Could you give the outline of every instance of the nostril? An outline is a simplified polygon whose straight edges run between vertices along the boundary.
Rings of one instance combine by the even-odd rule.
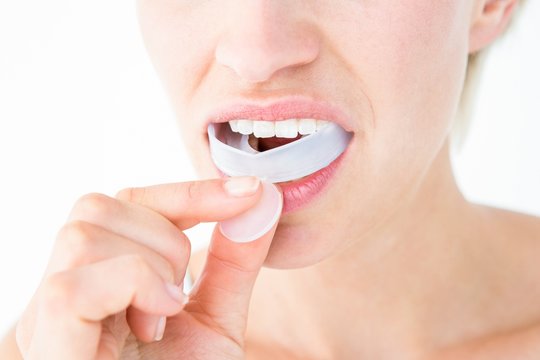
[[[319,34],[308,24],[295,21],[288,21],[285,13],[277,13],[271,16],[268,11],[253,11],[247,16],[240,18],[232,24],[230,28],[223,32],[216,45],[214,56],[216,63],[228,68],[244,81],[252,83],[259,83],[268,81],[280,71],[289,68],[294,68],[312,63],[318,58],[320,51],[320,43]]]
[[[261,83],[270,80],[274,74],[285,68],[301,65],[294,61],[289,54],[279,54],[284,49],[267,48],[265,44],[253,43],[246,42],[241,44],[235,45],[219,44],[215,53],[216,62],[231,70],[243,81],[250,83]]]

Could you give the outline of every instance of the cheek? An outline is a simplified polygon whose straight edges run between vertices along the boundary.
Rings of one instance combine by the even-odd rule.
[[[311,236],[323,238],[340,238],[343,243],[351,243],[357,240],[349,235],[366,233],[386,219],[400,203],[406,202],[422,180],[445,141],[458,103],[464,77],[468,52],[467,39],[467,28],[465,12],[456,1],[408,1],[394,7],[380,6],[391,11],[379,12],[376,4],[365,13],[355,15],[358,20],[331,24],[332,39],[338,39],[334,48],[346,68],[350,69],[355,88],[351,90],[362,94],[359,101],[365,101],[372,109],[373,119],[355,151],[354,158],[339,188],[351,191],[336,193],[337,213],[347,211],[348,216],[340,218],[340,226],[332,227],[333,231],[344,231],[338,236],[323,232],[313,232]],[[358,199],[354,204],[350,198]]]
[[[385,1],[391,4],[367,6],[355,27],[342,28],[347,34],[348,41],[340,43],[341,55],[352,69],[360,87],[371,107],[373,114],[372,129],[367,133],[367,149],[374,173],[386,173],[393,171],[393,176],[408,175],[411,179],[426,167],[442,145],[449,131],[458,103],[465,73],[468,50],[467,12],[464,1]],[[349,39],[354,39],[353,45]]]
[[[418,122],[428,128],[440,123],[447,123],[452,116],[458,101],[465,72],[467,53],[467,27],[463,20],[463,10],[457,1],[415,1],[396,5],[389,14],[373,14],[372,33],[368,34],[372,44],[366,48],[376,49],[369,54],[363,54],[369,71],[363,75],[367,76],[365,81],[370,87],[369,92],[377,119],[375,125],[398,127],[407,134],[408,126]]]
[[[185,5],[191,2],[160,0],[140,0],[138,9],[140,29],[150,59],[176,110],[180,111],[188,107],[191,94],[199,85],[208,70],[209,63],[200,60],[211,58],[215,47],[217,31],[211,20],[216,18],[216,6],[210,6],[211,1],[202,1],[194,5]]]
[[[219,173],[213,164],[207,143],[205,138],[200,138],[193,136],[193,132],[183,131],[182,133],[184,148],[187,151],[193,167],[197,175],[200,179],[211,178],[219,178]]]
[[[202,177],[214,177],[218,174],[209,164],[206,154],[205,137],[201,134],[196,121],[197,115],[191,112],[197,105],[193,95],[207,76],[211,63],[207,60],[212,59],[219,32],[215,21],[219,8],[209,1],[191,2],[185,2],[162,0],[140,0],[138,9],[139,21],[142,37],[150,59],[162,84],[166,91],[178,122],[185,147],[189,154],[195,169]]]

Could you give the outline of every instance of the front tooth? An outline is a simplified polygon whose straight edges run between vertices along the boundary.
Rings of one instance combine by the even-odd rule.
[[[299,120],[298,121],[298,132],[302,135],[306,135],[313,134],[317,129],[317,124],[315,119],[301,119]]]
[[[238,132],[244,135],[249,135],[253,133],[253,126],[254,128],[253,121],[251,120],[238,120],[237,123],[237,128]]]
[[[229,121],[229,123],[230,127],[233,132],[238,132],[238,120],[233,120]]]
[[[327,125],[328,125],[329,121],[322,120],[318,120],[317,119],[316,124],[317,131],[321,130],[321,129]]]
[[[271,121],[253,121],[253,132],[255,137],[262,138],[267,138],[275,136],[274,123]]]
[[[288,119],[290,120],[277,121],[275,125],[275,133],[276,137],[289,138],[293,138],[297,137],[298,133],[298,129],[297,120],[295,119]]]

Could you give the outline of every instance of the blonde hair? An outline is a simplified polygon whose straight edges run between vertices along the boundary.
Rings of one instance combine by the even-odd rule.
[[[478,90],[482,77],[484,65],[493,46],[488,46],[487,48],[469,55],[465,80],[461,95],[458,109],[451,133],[451,139],[454,147],[459,150],[465,141],[474,115]],[[505,34],[509,33],[517,21],[518,16],[523,10],[526,0],[518,0],[518,3],[508,27],[505,32]]]

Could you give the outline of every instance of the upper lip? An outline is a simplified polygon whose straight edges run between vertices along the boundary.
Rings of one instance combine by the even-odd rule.
[[[210,115],[206,117],[205,129],[211,123],[221,123],[239,119],[245,119],[273,121],[291,119],[307,118],[331,121],[337,123],[347,131],[353,131],[353,123],[349,116],[342,110],[336,106],[325,101],[317,101],[312,99],[298,96],[284,98],[278,99],[266,104],[261,104],[254,101],[240,101],[234,102],[213,111]]]

